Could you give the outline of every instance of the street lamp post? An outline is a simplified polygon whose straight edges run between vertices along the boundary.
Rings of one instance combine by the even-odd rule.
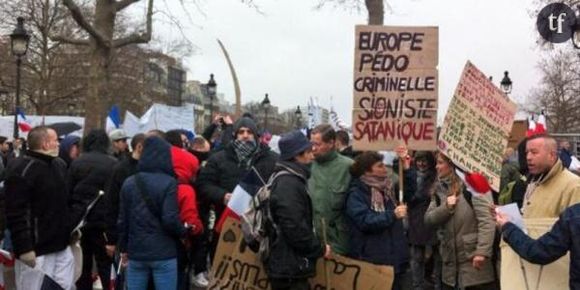
[[[20,105],[20,92],[21,70],[21,59],[26,53],[28,48],[30,36],[27,32],[24,27],[24,17],[17,17],[17,25],[10,36],[11,40],[11,48],[12,54],[16,56],[17,58],[16,93],[15,105],[14,110],[14,131],[13,135],[14,139],[19,138],[19,133],[17,121],[18,109]]]
[[[297,106],[297,108],[295,112],[296,122],[297,123],[296,125],[297,129],[300,129],[301,127],[302,111],[301,113],[300,106]]]
[[[209,121],[211,124],[213,117],[213,103],[217,90],[217,84],[214,79],[214,74],[210,74],[210,79],[207,84],[207,91],[210,98],[210,121]]]
[[[268,110],[270,106],[270,101],[268,97],[268,95],[266,92],[265,97],[261,103],[261,104],[264,108],[265,112],[264,129],[265,132],[267,129],[268,123]]]
[[[500,83],[501,88],[505,94],[510,94],[512,89],[512,82],[510,78],[509,79],[509,75],[508,71],[504,71],[504,76]]]

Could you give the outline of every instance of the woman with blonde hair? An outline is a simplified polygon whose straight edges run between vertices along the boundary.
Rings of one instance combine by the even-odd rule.
[[[487,290],[498,289],[492,259],[492,254],[495,231],[494,221],[489,207],[493,203],[491,194],[473,194],[467,190],[466,186],[460,177],[456,174],[454,165],[448,157],[439,152],[437,156],[436,167],[438,178],[430,204],[425,216],[425,224],[439,227],[438,234],[440,241],[440,251],[443,264],[442,275],[443,289]]]

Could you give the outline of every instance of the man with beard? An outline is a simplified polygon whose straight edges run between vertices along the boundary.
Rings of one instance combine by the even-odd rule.
[[[308,185],[313,204],[314,214],[314,222],[317,232],[322,233],[322,218],[325,222],[327,227],[328,240],[333,252],[343,255],[347,254],[349,249],[348,244],[349,237],[348,228],[345,215],[345,204],[346,196],[351,179],[349,169],[353,162],[353,160],[338,153],[335,146],[336,142],[336,132],[329,124],[323,124],[314,128],[311,134],[312,149],[315,159],[311,168],[311,175],[309,179]]]
[[[226,145],[224,149],[211,155],[206,164],[201,170],[197,180],[197,186],[199,193],[200,202],[208,202],[214,206],[217,218],[221,215],[232,196],[232,192],[241,179],[254,167],[258,172],[263,180],[268,180],[274,169],[275,163],[279,157],[267,147],[269,146],[258,143],[257,128],[255,121],[247,117],[241,117],[234,125],[233,130],[235,140]],[[212,241],[211,253],[215,252],[218,238]]]

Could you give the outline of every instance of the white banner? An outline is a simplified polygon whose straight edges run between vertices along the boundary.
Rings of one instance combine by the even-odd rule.
[[[26,121],[31,127],[35,127],[43,124],[46,125],[50,125],[55,123],[68,122],[73,122],[81,126],[81,129],[70,134],[73,135],[82,136],[83,132],[84,124],[84,117],[62,116],[46,116],[30,115],[26,115]],[[0,136],[4,136],[11,140],[13,136],[14,116],[0,116]],[[18,136],[26,138],[28,134],[27,132],[20,131]]]
[[[194,125],[195,121],[194,114],[194,108],[193,104],[186,104],[180,107],[170,106],[159,104],[155,104],[140,118],[139,118],[130,112],[126,111],[123,128],[130,137],[138,133],[144,133],[150,130],[156,129],[164,131],[175,129],[181,129],[195,132]]]

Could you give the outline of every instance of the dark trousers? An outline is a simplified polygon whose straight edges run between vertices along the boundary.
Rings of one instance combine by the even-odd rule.
[[[271,289],[274,290],[309,290],[310,287],[307,279],[270,279]]]
[[[481,284],[467,287],[466,286],[464,290],[498,290],[499,288],[496,282],[492,282],[490,283]],[[442,288],[444,290],[455,290],[459,288],[449,286],[443,283]]]
[[[99,277],[103,286],[103,290],[108,290],[110,285],[110,272],[113,259],[106,254],[104,234],[104,231],[100,229],[90,228],[88,229],[82,229],[81,246],[82,247],[83,261],[82,273],[76,284],[78,290],[93,290],[93,284],[92,274],[93,264],[93,257],[96,262]]]
[[[208,271],[208,265],[209,243],[209,238],[211,234],[210,230],[205,230],[202,235],[194,237],[192,243],[192,258],[194,266],[194,273],[197,274]]]

